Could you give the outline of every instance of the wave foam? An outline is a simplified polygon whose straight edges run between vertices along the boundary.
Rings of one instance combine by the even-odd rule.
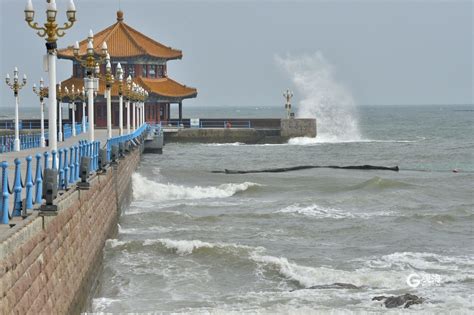
[[[416,143],[426,139],[424,138],[420,138],[417,140],[383,140],[361,139],[355,139],[351,140],[345,139],[339,139],[338,137],[323,135],[319,135],[315,138],[307,137],[297,137],[289,139],[288,144],[291,145],[299,145],[303,146],[325,144],[350,143]]]
[[[316,204],[314,204],[307,206],[301,206],[298,204],[294,204],[282,209],[275,212],[275,213],[296,214],[312,217],[319,218],[343,219],[350,218],[369,218],[375,216],[386,216],[395,215],[395,213],[390,211],[369,213],[353,213],[345,211],[339,209],[322,207]]]
[[[99,298],[94,298],[92,302],[92,308],[94,312],[101,312],[106,310],[111,304],[115,302],[119,302],[120,300],[103,297]]]
[[[238,184],[234,183],[223,184],[218,186],[214,186],[204,187],[200,186],[188,187],[182,185],[157,183],[157,182],[150,180],[140,174],[136,173],[132,177],[134,198],[144,200],[154,200],[159,201],[172,200],[218,198],[226,198],[235,195],[236,193],[245,191],[252,187],[262,186],[258,184],[250,182],[246,182]]]

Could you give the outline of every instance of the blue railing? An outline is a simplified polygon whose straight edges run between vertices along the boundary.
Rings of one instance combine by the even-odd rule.
[[[41,134],[36,133],[34,134],[23,134],[19,135],[20,143],[20,149],[23,150],[39,147],[40,145]],[[14,143],[15,137],[12,135],[5,136],[0,136],[0,153],[12,152],[14,149]],[[46,140],[49,134],[45,133],[45,138]]]
[[[168,127],[199,128],[252,128],[250,120],[239,120],[235,119],[231,120],[207,120],[201,119],[198,126],[191,126],[189,120],[184,120],[180,121],[178,120],[162,121],[161,123],[163,127]]]
[[[20,149],[23,150],[35,148],[40,147],[41,133],[35,133],[33,134],[20,134]],[[14,142],[15,138],[14,135],[8,135],[4,136],[0,136],[0,153],[5,153],[14,151]],[[72,126],[66,123],[63,127],[63,135],[64,139],[72,138]],[[76,136],[83,133],[82,123],[76,123]],[[48,132],[45,132],[45,139],[48,139]],[[86,129],[89,129],[89,124],[90,123],[86,122]]]
[[[124,142],[129,141],[138,137],[144,133],[144,132],[148,131],[150,127],[150,126],[146,123],[142,125],[132,133],[125,135],[115,137],[108,139],[106,146],[108,160],[112,159],[111,158],[111,152],[112,146],[117,145],[121,143],[126,143]]]
[[[68,190],[68,186],[79,181],[79,171],[80,161],[83,156],[91,157],[90,170],[92,172],[97,171],[100,141],[89,142],[82,139],[79,143],[68,148],[62,148],[58,151],[39,153],[35,155],[36,170],[33,176],[33,160],[32,156],[26,157],[26,173],[24,179],[21,174],[21,169],[22,161],[17,158],[14,162],[15,167],[14,171],[13,190],[11,187],[8,177],[8,170],[9,164],[5,161],[1,163],[1,169],[2,175],[0,185],[1,190],[0,219],[2,224],[9,224],[10,219],[17,216],[21,216],[22,204],[23,197],[24,197],[26,209],[32,209],[34,204],[41,204],[43,199],[42,184],[44,176],[44,170],[51,168],[58,170],[58,190]],[[13,195],[13,207],[10,212],[10,196]],[[52,163],[50,167],[50,155]]]

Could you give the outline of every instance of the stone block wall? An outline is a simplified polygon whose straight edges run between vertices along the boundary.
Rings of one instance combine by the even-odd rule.
[[[317,132],[316,129],[316,119],[281,119],[281,136],[285,138],[302,137],[316,137]]]
[[[0,233],[0,314],[79,314],[83,309],[93,281],[100,266],[104,244],[109,235],[115,231],[121,207],[128,202],[131,194],[131,176],[139,162],[142,150],[136,149],[119,162],[118,166],[109,168],[104,174],[95,176],[90,180],[91,186],[89,190],[78,190],[73,188],[58,197],[58,211],[56,216],[40,216],[37,211],[11,229]]]

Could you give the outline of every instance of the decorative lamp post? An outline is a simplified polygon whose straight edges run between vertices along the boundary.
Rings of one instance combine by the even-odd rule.
[[[291,99],[293,96],[293,92],[288,89],[287,89],[283,95],[286,101],[285,106],[285,108],[287,112],[287,118],[290,119],[291,117]]]
[[[143,111],[143,97],[144,99],[143,87],[140,86],[139,89],[139,103],[137,117],[137,128],[141,126],[142,125]]]
[[[145,94],[143,98],[143,123],[147,122],[146,121],[146,114],[145,110],[146,110],[145,106],[146,100],[147,100],[149,95],[147,90],[143,89],[144,94]]]
[[[25,74],[22,81],[19,80],[18,72],[18,68],[16,66],[14,69],[13,82],[11,82],[9,73],[7,73],[5,81],[8,86],[13,90],[15,99],[15,130],[14,151],[16,152],[20,151],[21,146],[19,136],[19,95],[18,97],[19,91],[27,84],[27,78]]]
[[[33,92],[38,96],[40,100],[41,118],[40,123],[41,127],[40,146],[41,148],[45,147],[45,138],[44,117],[44,98],[49,96],[48,95],[48,89],[44,87],[44,82],[42,77],[39,84],[39,88],[36,87],[36,84],[33,85]]]
[[[116,76],[118,80],[118,84],[119,104],[119,135],[122,136],[123,134],[123,71],[120,63],[118,63],[116,71]]]
[[[86,111],[86,105],[85,101],[87,97],[86,94],[84,86],[83,85],[82,90],[77,89],[77,95],[76,99],[82,102],[82,128],[84,134],[87,130],[86,125],[86,114],[85,109]]]
[[[130,75],[127,77],[126,86],[126,93],[127,101],[126,105],[127,111],[127,133],[130,134],[130,101],[132,94],[132,79]]]
[[[58,141],[61,142],[63,141],[62,122],[62,100],[66,94],[62,91],[61,84],[58,84],[57,92],[56,99],[57,97],[58,111],[58,119],[59,123],[58,130],[59,128],[58,137]]]
[[[132,85],[132,124],[132,130],[135,131],[136,129],[136,108],[137,94],[137,90],[138,88],[137,84],[133,82]]]
[[[49,103],[48,107],[49,137],[48,145],[51,150],[57,150],[57,128],[56,121],[57,117],[56,100],[56,71],[57,39],[65,35],[64,31],[72,27],[76,19],[76,9],[73,0],[70,0],[66,13],[68,22],[64,23],[63,27],[59,27],[56,23],[57,8],[55,0],[47,0],[48,3],[46,11],[47,22],[43,26],[39,26],[37,22],[33,22],[35,13],[31,0],[28,0],[24,12],[26,21],[30,27],[38,31],[37,34],[41,37],[45,37],[46,41],[47,57],[47,71],[49,74]]]
[[[76,137],[76,132],[75,113],[76,108],[75,104],[75,101],[78,97],[80,95],[80,91],[79,90],[75,90],[75,86],[73,84],[70,91],[66,86],[65,91],[65,96],[69,101],[69,107],[72,111],[72,136]]]
[[[106,59],[108,53],[107,44],[104,42],[101,48],[101,56],[96,56],[93,45],[93,39],[94,35],[91,29],[88,38],[88,43],[86,53],[83,57],[78,54],[80,49],[78,41],[74,44],[73,50],[75,59],[80,65],[86,69],[86,76],[84,79],[84,85],[86,90],[88,103],[89,134],[89,141],[93,142],[95,138],[94,131],[94,97],[98,89],[99,82],[97,77],[100,72],[99,64],[103,64]]]
[[[141,124],[141,115],[142,97],[142,87],[140,86],[138,86],[137,93],[137,101],[138,103],[136,109],[137,110],[136,117],[137,121],[136,124],[137,128],[139,128]]]
[[[106,84],[106,91],[107,113],[107,133],[108,139],[112,138],[112,114],[111,103],[112,95],[111,93],[112,85],[114,82],[114,76],[112,73],[112,69],[110,61],[110,56],[111,55],[107,54],[106,59],[106,72],[104,77]]]

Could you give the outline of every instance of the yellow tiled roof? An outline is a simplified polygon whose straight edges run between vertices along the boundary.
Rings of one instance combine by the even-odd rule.
[[[149,93],[164,97],[187,98],[192,98],[197,96],[197,90],[194,88],[188,87],[166,77],[165,78],[153,79],[137,77],[133,79],[134,82],[140,85],[148,91]],[[82,89],[84,82],[82,78],[72,77],[61,82],[62,88],[68,87],[70,90],[73,84],[76,89]],[[106,85],[104,80],[99,80],[99,89],[98,94],[103,96]],[[118,82],[112,85],[112,96],[118,96]]]
[[[105,29],[94,35],[94,48],[97,54],[101,54],[101,49],[103,42],[107,43],[109,53],[112,58],[123,57],[149,56],[158,58],[171,59],[178,59],[182,58],[182,51],[168,47],[146,36],[123,22],[123,11],[117,11],[117,22]],[[74,55],[73,52],[73,45],[66,48],[58,50],[58,58],[72,59]],[[78,54],[82,55],[86,54],[88,40],[86,39],[79,43],[80,49]]]
[[[198,91],[194,88],[188,87],[177,82],[167,77],[155,79],[139,77],[134,80],[140,85],[144,87],[148,91],[162,96],[173,97],[196,97]]]

